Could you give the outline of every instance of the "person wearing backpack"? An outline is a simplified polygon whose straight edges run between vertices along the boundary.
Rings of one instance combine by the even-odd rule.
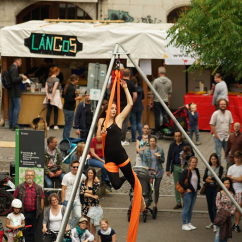
[[[8,96],[10,97],[10,101],[9,120],[9,129],[11,129],[14,131],[19,128],[18,123],[18,118],[21,107],[21,84],[23,80],[27,80],[27,78],[25,75],[21,76],[19,76],[18,68],[21,67],[22,63],[22,58],[18,57],[16,57],[13,64],[8,68],[9,77],[12,83],[12,87],[8,89]]]

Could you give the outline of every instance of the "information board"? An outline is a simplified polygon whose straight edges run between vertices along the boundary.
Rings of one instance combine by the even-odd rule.
[[[30,168],[35,170],[35,182],[42,187],[44,187],[44,142],[45,136],[44,131],[32,130],[16,130],[16,156],[15,173],[16,175],[15,179],[16,187],[20,183],[25,182],[25,170]]]

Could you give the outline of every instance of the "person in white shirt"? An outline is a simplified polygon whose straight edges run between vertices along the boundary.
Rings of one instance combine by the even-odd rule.
[[[212,115],[210,122],[210,126],[213,133],[216,154],[218,155],[219,161],[221,165],[221,151],[223,147],[224,152],[226,151],[226,147],[231,131],[233,120],[230,110],[226,110],[228,103],[226,99],[222,98],[220,99],[219,99],[217,103],[219,108],[219,110],[215,111]]]
[[[234,154],[234,158],[235,164],[230,167],[229,167],[227,175],[227,177],[231,178],[236,195],[236,200],[238,204],[242,207],[242,152],[238,151],[237,150]],[[241,214],[239,210],[237,208],[235,211],[235,217],[234,221],[233,230],[236,232],[241,232],[241,230],[239,226],[239,223],[241,218]]]
[[[62,183],[61,200],[63,205],[66,206],[70,198],[70,197],[73,187],[76,177],[77,172],[79,165],[79,161],[77,160],[73,160],[71,164],[71,169],[72,171],[66,174],[63,178]],[[81,210],[80,195],[80,188],[82,181],[83,181],[87,178],[86,177],[83,173],[80,182],[80,186],[79,184],[78,188],[73,204],[73,211],[75,215],[74,219],[72,220],[70,224],[71,228],[74,228],[78,222],[81,217]]]

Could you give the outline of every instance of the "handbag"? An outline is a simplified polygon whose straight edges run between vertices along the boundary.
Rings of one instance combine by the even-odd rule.
[[[180,186],[179,180],[176,185],[176,190],[181,193],[182,197],[183,197],[186,191],[185,190],[181,185]],[[185,185],[189,184],[188,183],[188,178],[190,174],[190,170],[191,169],[187,168],[188,169],[188,173],[186,178],[184,182]]]
[[[208,184],[208,183],[205,182],[200,192],[200,195],[205,195],[205,191]]]
[[[60,167],[56,165],[52,166],[47,168],[51,171],[49,172],[55,172],[61,169],[60,168]]]

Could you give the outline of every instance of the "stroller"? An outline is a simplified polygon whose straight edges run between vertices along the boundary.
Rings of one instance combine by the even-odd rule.
[[[178,129],[171,118],[167,115],[167,114],[163,116],[163,123],[160,127],[158,131],[158,139],[162,139],[165,136],[170,136],[170,137],[174,136],[174,131]],[[185,105],[181,107],[176,111],[173,114],[177,120],[186,132],[188,129],[188,121],[189,123],[188,116],[186,111],[186,107]],[[190,103],[189,106],[191,105]]]
[[[144,198],[146,204],[146,208],[143,212],[143,221],[145,224],[147,217],[148,211],[150,211],[154,220],[157,216],[157,209],[154,205],[153,209],[149,208],[153,201],[152,197],[154,184],[155,174],[156,176],[156,170],[152,169],[147,170],[145,167],[141,166],[134,166],[133,169],[137,176],[141,184],[142,188],[142,194]],[[131,203],[130,205],[127,213],[128,221],[130,221],[131,212],[133,200],[133,190],[131,187],[129,194]]]

